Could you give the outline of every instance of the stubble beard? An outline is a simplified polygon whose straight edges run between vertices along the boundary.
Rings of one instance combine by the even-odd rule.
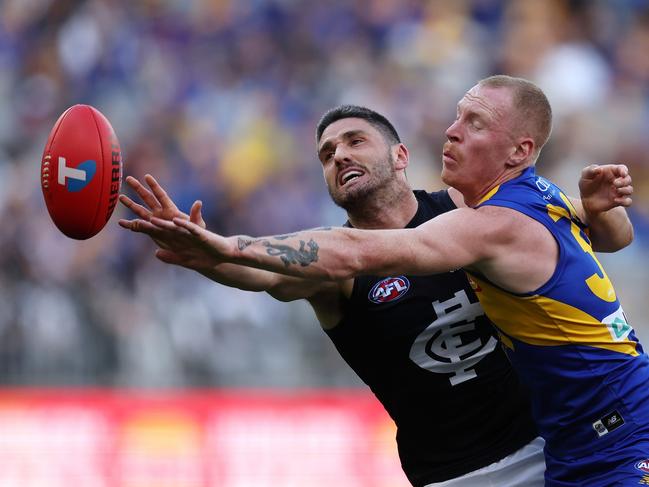
[[[382,162],[375,165],[369,179],[362,184],[358,184],[353,188],[338,193],[330,187],[328,189],[330,195],[334,203],[351,214],[361,214],[367,209],[374,208],[378,200],[383,200],[390,196],[386,194],[391,186],[397,186],[396,170],[394,168],[394,159],[389,151]]]

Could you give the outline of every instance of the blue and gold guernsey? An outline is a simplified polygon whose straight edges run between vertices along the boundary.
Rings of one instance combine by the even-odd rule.
[[[559,246],[559,259],[554,273],[548,282],[534,292],[519,294],[508,292],[473,271],[469,273],[483,308],[498,328],[509,357],[522,380],[531,390],[534,415],[541,434],[546,440],[547,485],[615,485],[628,479],[628,485],[640,485],[644,478],[649,486],[649,471],[636,467],[649,458],[649,360],[626,318],[611,282],[592,250],[585,225],[580,221],[571,203],[556,185],[536,175],[533,167],[491,191],[477,207],[489,205],[511,208],[539,221],[551,232]]]

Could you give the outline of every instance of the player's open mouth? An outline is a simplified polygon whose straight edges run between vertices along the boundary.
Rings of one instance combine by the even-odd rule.
[[[339,186],[343,186],[352,181],[363,175],[363,171],[356,169],[347,169],[340,173],[338,180]]]

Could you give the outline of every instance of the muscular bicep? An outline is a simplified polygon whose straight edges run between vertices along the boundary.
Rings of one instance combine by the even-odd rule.
[[[415,229],[395,232],[395,241],[391,244],[391,248],[399,253],[399,259],[404,261],[398,268],[407,268],[409,274],[422,275],[445,272],[473,265],[491,257],[496,248],[485,243],[497,243],[496,234],[490,215],[483,215],[476,210],[468,208],[461,208],[443,214],[423,224]]]
[[[533,292],[546,283],[554,273],[558,259],[558,243],[549,230],[540,222],[518,211],[506,207],[486,206],[477,211],[488,217],[490,228],[484,229],[480,237],[473,241],[482,248],[484,258],[470,266],[464,266],[468,270],[477,272],[502,288],[517,293]]]

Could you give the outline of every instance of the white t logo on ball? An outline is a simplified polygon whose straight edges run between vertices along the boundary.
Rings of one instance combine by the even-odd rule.
[[[58,164],[58,183],[65,186],[66,182],[66,178],[74,179],[84,181],[86,180],[86,172],[82,170],[75,168],[67,167],[65,158],[59,155]]]

